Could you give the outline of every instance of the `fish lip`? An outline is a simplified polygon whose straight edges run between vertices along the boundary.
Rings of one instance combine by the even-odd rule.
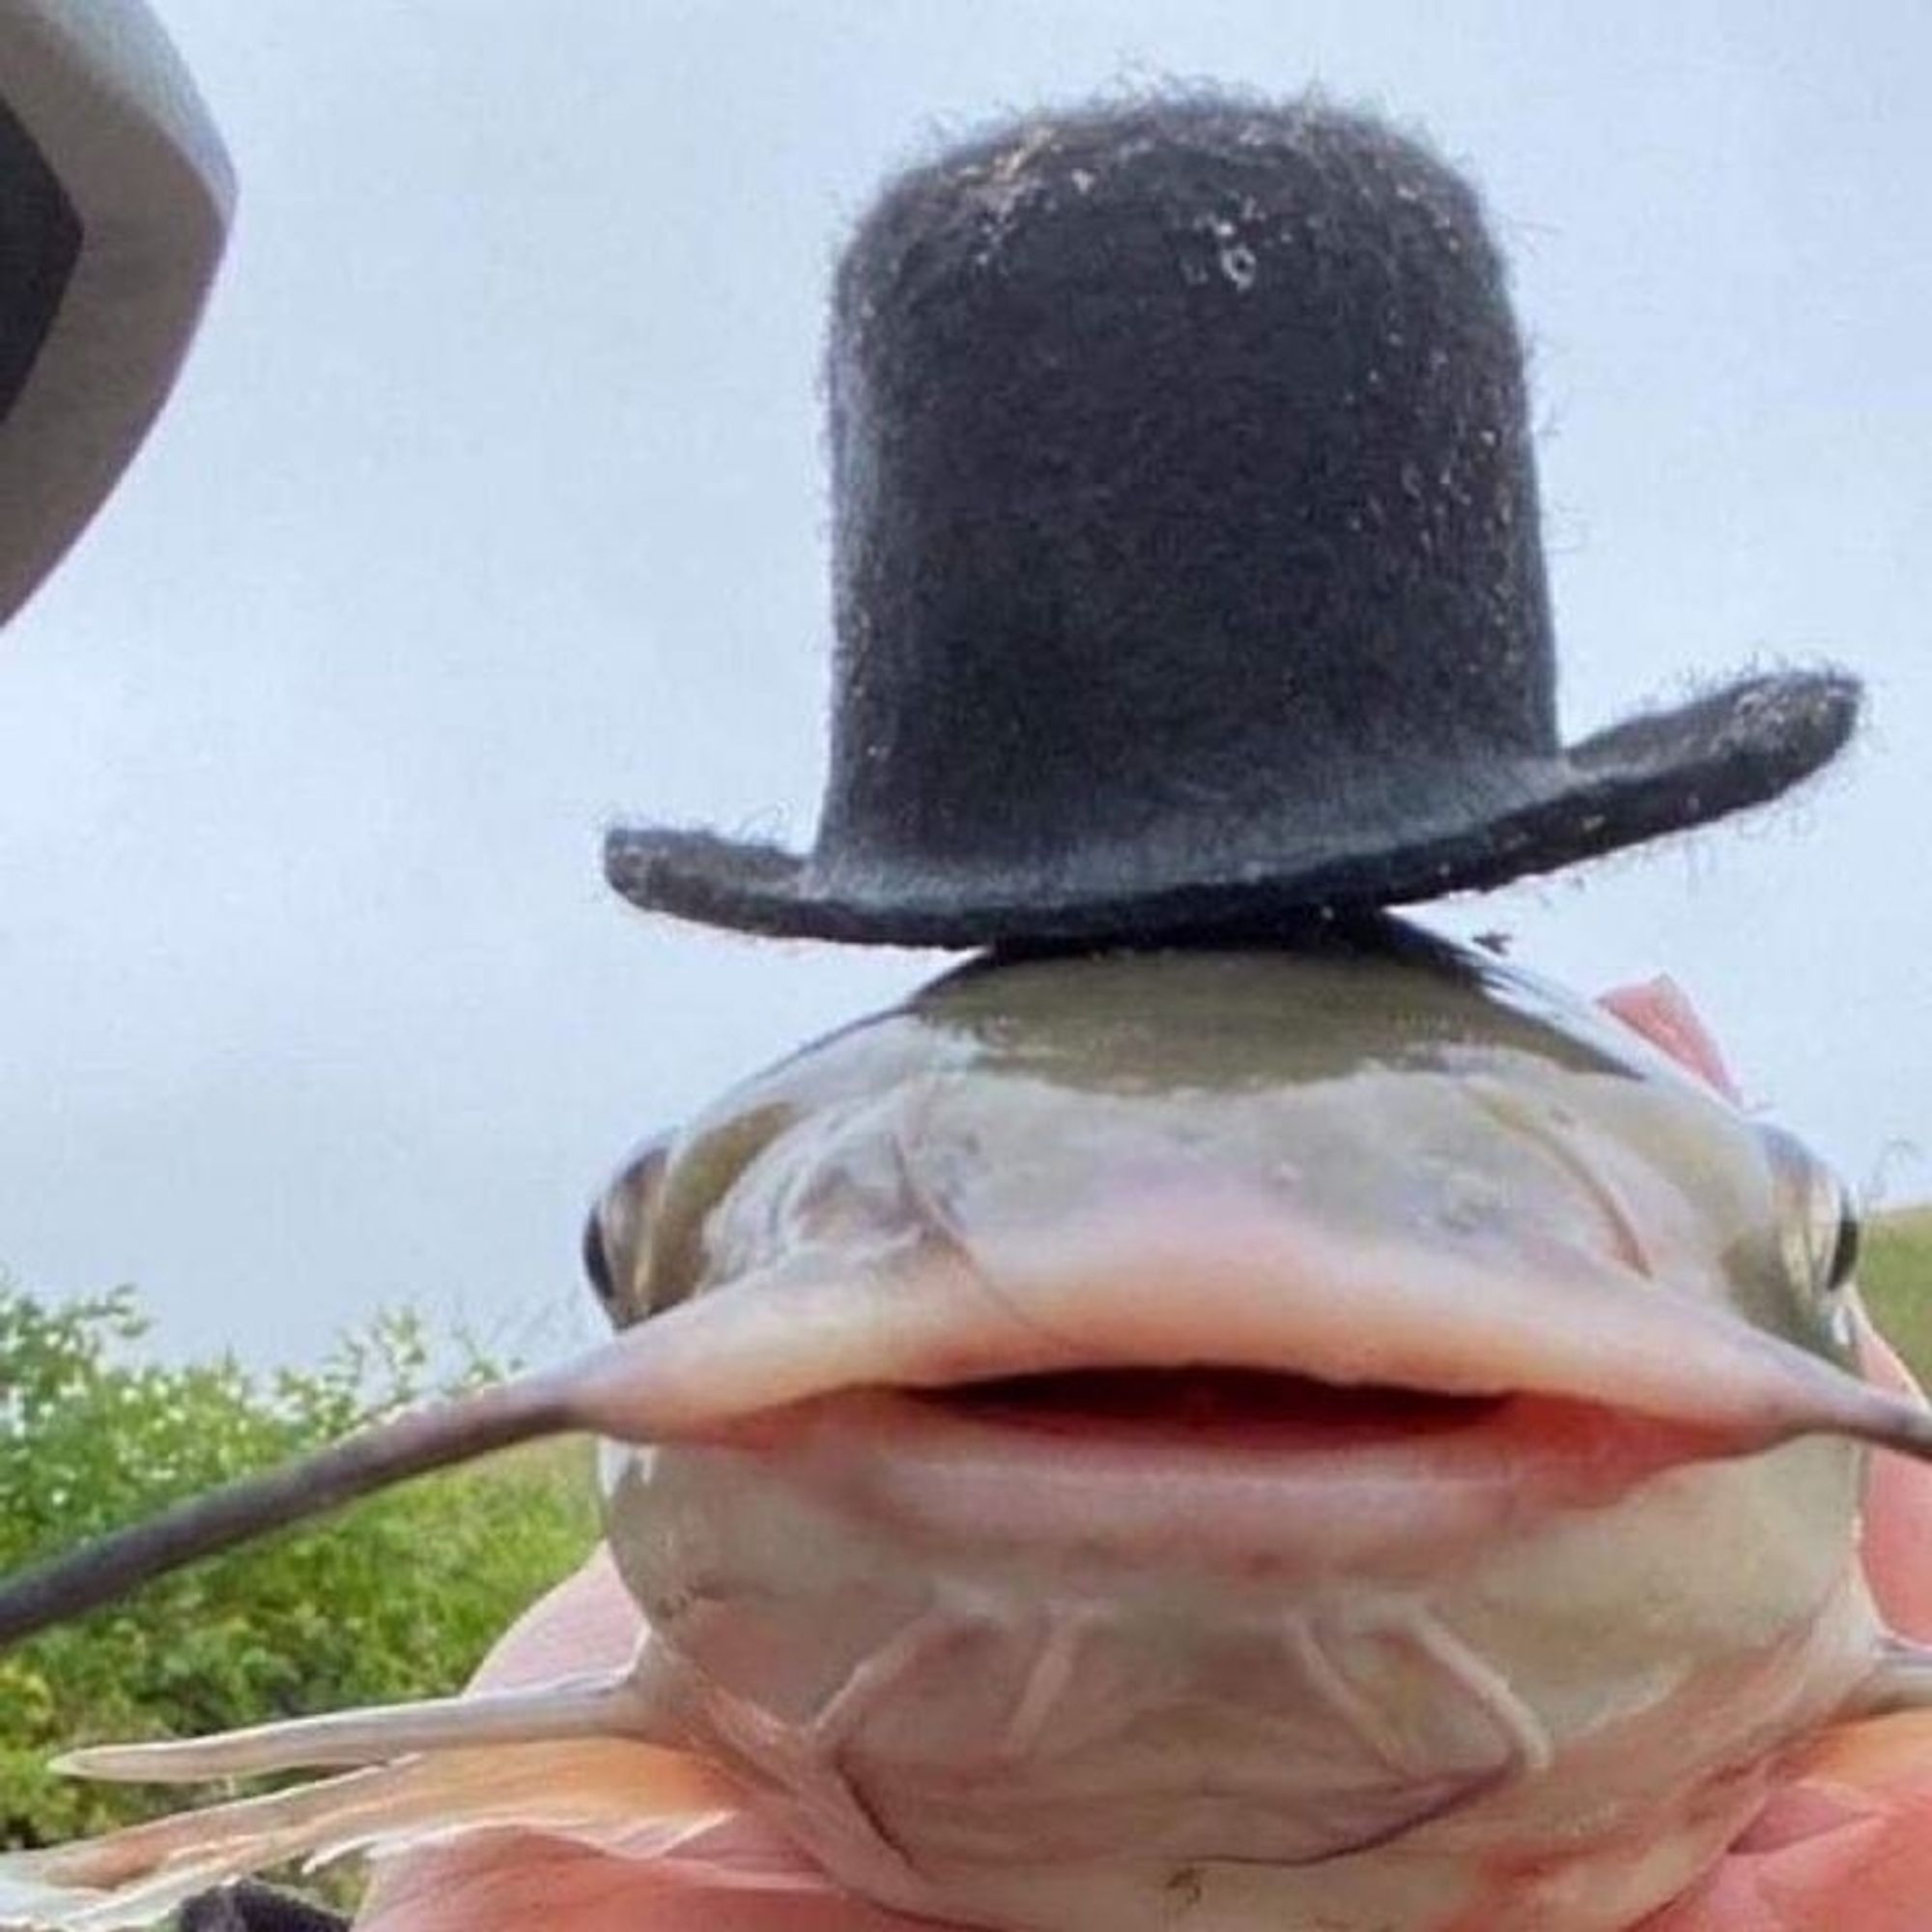
[[[1134,1424],[1084,1433],[959,1401],[960,1382],[933,1387],[860,1387],[819,1396],[721,1429],[702,1447],[750,1458],[762,1474],[858,1516],[954,1547],[1064,1552],[1070,1547],[1138,1562],[1178,1560],[1279,1577],[1376,1571],[1386,1577],[1435,1575],[1446,1559],[1553,1515],[1608,1508],[1663,1471],[1734,1454],[1735,1446],[1707,1432],[1659,1422],[1612,1405],[1519,1394],[1450,1398],[1418,1428],[1390,1420],[1291,1427],[1277,1439],[1250,1428],[1234,1435]]]

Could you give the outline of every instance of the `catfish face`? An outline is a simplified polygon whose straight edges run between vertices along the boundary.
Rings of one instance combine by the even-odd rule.
[[[595,1273],[624,1321],[734,1302],[746,1360],[764,1361],[685,1443],[609,1458],[611,1544],[653,1627],[658,1684],[689,1739],[734,1768],[837,1876],[882,1902],[961,1922],[1037,1927],[1623,1927],[1679,1889],[1750,1817],[1776,1751],[1845,1706],[1872,1671],[1880,1635],[1855,1565],[1861,1453],[1841,1436],[1783,1442],[1791,1387],[1850,1365],[1850,1227],[1831,1179],[1788,1139],[1754,1124],[1618,1026],[1487,966],[1418,945],[1362,955],[1182,952],[973,969],[757,1079],[623,1176],[598,1211]]]

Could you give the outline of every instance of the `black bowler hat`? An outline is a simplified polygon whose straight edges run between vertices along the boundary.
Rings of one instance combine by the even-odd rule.
[[[142,0],[0,0],[0,622],[17,610],[87,524],[128,462],[164,399],[188,344],[225,238],[234,186],[223,148],[175,51]]]
[[[804,855],[698,831],[621,827],[607,841],[609,878],[639,906],[763,934],[942,947],[1127,940],[1261,926],[1309,908],[1415,901],[1558,867],[1770,799],[1837,753],[1856,724],[1860,686],[1840,671],[1752,676],[1565,747],[1556,734],[1553,652],[1520,343],[1473,190],[1426,150],[1375,121],[1310,102],[1282,107],[1193,99],[1026,121],[909,174],[890,187],[852,242],[836,282],[829,361],[838,635],[829,785],[815,846]]]

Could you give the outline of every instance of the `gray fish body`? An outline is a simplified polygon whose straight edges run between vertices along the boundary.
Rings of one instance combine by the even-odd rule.
[[[1327,1417],[1335,1440],[1280,1442],[1243,1407],[1229,1446],[1211,1410],[1143,1427],[1114,1411],[927,1417],[921,1397],[837,1396],[769,1435],[611,1457],[611,1541],[654,1631],[651,1677],[681,1736],[747,1776],[778,1822],[866,1895],[953,1921],[1049,1932],[1321,1925],[1340,1932],[1620,1928],[1681,1889],[1750,1819],[1782,1750],[1866,1694],[1883,1636],[1855,1560],[1862,1452],[1840,1437],[1812,1436],[1747,1454],[1643,1455],[1641,1427],[1598,1438],[1571,1388],[1488,1456],[1473,1445],[1500,1425],[1490,1408]],[[821,1246],[895,1267],[944,1249],[1029,1319],[1024,1268],[1001,1271],[1022,1232],[1160,1202],[1225,1221],[1270,1213],[1347,1251],[1399,1252],[1421,1285],[1528,1277],[1560,1327],[1574,1260],[1621,1266],[1632,1301],[1670,1296],[1838,1365],[1848,1361],[1848,1292],[1820,1274],[1798,1155],[1611,1021],[1463,957],[1415,947],[1408,957],[1187,952],[1024,964],[962,975],[761,1076],[693,1124],[668,1152],[616,1290],[634,1315],[682,1303]],[[1209,1295],[1192,1360],[1241,1360],[1220,1352]],[[1180,1265],[1164,1291],[1184,1311],[1196,1287]],[[1440,1386],[1468,1382],[1466,1356],[1451,1351]]]

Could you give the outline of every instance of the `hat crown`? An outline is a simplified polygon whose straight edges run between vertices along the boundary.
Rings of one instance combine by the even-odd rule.
[[[1475,193],[1424,147],[1372,120],[1306,100],[1279,107],[1200,96],[1039,118],[964,147],[897,180],[863,222],[836,278],[829,362],[837,614],[831,771],[817,839],[809,852],[668,826],[616,827],[606,843],[607,875],[637,905],[739,929],[860,943],[955,946],[1121,945],[1273,934],[1318,908],[1410,903],[1556,868],[1764,802],[1821,766],[1844,745],[1860,714],[1858,680],[1832,668],[1754,675],[1562,744],[1520,341]]]
[[[1553,660],[1520,349],[1498,257],[1470,188],[1424,149],[1378,124],[1316,104],[1265,109],[1218,100],[1045,120],[955,153],[895,184],[856,236],[838,275],[829,360],[838,639],[832,758],[817,864],[997,865],[1050,844],[1209,836],[1293,793],[1312,831],[1324,812],[1372,810],[1378,761],[1403,779],[1384,801],[1391,824],[1433,767],[1467,787],[1472,759],[1544,757],[1555,747]]]

